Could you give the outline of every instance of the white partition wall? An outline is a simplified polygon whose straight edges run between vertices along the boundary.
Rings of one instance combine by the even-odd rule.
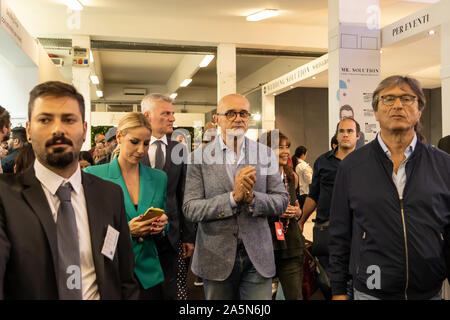
[[[380,79],[380,42],[379,16],[380,12],[378,0],[363,0],[359,1],[343,0],[329,0],[329,66],[328,70],[329,98],[329,140],[334,135],[336,126],[339,120],[345,116],[352,116],[359,122],[364,139],[361,143],[371,141],[375,136],[379,128],[372,111],[371,100],[372,93]]]

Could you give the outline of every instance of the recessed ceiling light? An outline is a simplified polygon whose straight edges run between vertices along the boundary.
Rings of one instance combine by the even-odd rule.
[[[59,0],[64,4],[70,9],[75,11],[79,11],[83,10],[83,7],[81,3],[77,0]]]
[[[97,90],[96,93],[99,98],[103,97],[103,92],[101,90]]]
[[[434,30],[430,30],[428,33],[430,34],[428,35],[434,35],[435,33],[435,31]]]
[[[93,84],[99,84],[99,80],[97,76],[95,75],[91,75],[90,78]]]
[[[187,87],[192,81],[192,79],[186,79],[179,85],[182,87]]]
[[[175,99],[176,98],[178,94],[176,93],[172,93],[170,96],[171,99]]]
[[[316,78],[316,76],[313,76],[312,79],[315,80]]]
[[[246,19],[248,21],[258,21],[276,16],[280,13],[280,11],[275,9],[264,9],[255,13],[248,15]]]
[[[383,50],[379,50],[380,54],[384,53],[383,52]]]
[[[203,68],[203,67],[207,67],[214,58],[216,56],[212,55],[206,55],[202,61],[201,62],[199,66]]]

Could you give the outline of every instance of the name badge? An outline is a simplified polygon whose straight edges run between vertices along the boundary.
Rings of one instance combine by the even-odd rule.
[[[109,225],[108,226],[107,233],[104,242],[103,247],[101,253],[105,256],[111,260],[113,260],[116,249],[117,244],[120,232],[115,229]]]
[[[275,228],[276,236],[278,240],[285,240],[283,229],[283,223],[281,222],[275,222]]]

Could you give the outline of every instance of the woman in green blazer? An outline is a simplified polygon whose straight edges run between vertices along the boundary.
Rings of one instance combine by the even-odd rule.
[[[165,172],[140,164],[140,160],[148,151],[151,134],[151,127],[146,117],[142,113],[133,112],[125,116],[119,123],[117,134],[118,145],[113,155],[113,160],[107,164],[88,167],[84,171],[118,184],[123,189],[127,219],[129,224],[134,252],[135,265],[134,270],[141,287],[141,299],[162,299],[161,284],[165,278],[159,261],[157,249],[152,237],[162,237],[168,230],[168,218],[164,213],[161,217],[143,221],[143,215],[149,207],[165,209],[166,205],[166,193],[167,177]]]

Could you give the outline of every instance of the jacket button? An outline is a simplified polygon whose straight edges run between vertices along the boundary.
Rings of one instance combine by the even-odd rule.
[[[143,243],[144,241],[143,237],[139,237],[138,240],[139,243]]]

